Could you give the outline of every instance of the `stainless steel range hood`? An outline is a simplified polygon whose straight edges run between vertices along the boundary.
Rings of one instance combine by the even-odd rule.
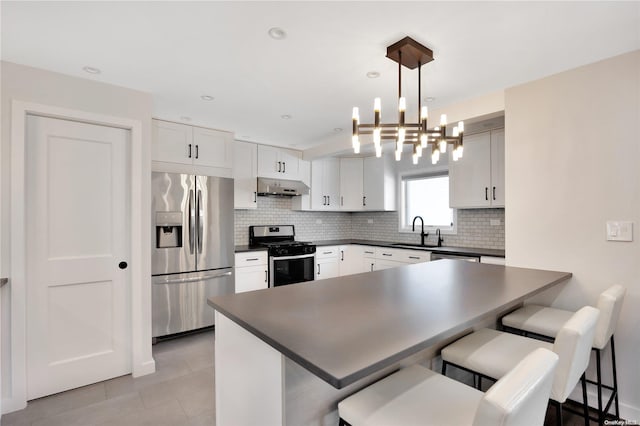
[[[258,180],[257,193],[261,196],[287,196],[289,197],[309,194],[309,187],[301,181],[288,180],[265,178],[259,177]]]

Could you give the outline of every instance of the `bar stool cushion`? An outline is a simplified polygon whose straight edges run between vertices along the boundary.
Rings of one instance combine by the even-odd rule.
[[[405,426],[488,425],[504,426],[527,425],[542,425],[555,369],[558,361],[557,355],[547,350],[539,349],[524,358],[517,366],[489,389],[486,394],[422,367],[416,365],[403,369],[341,401],[338,405],[339,416],[353,426],[382,426],[401,425]]]
[[[537,305],[526,305],[521,308],[503,317],[501,322],[504,326],[535,333],[548,337],[555,338],[558,332],[565,322],[573,315],[572,311],[565,310]],[[594,336],[593,347],[601,350],[605,348],[614,333],[619,317],[626,290],[622,285],[614,285],[600,294],[596,306],[600,310],[600,314]]]
[[[559,362],[551,392],[551,399],[563,404],[588,366],[592,342],[599,311],[591,307],[584,307],[573,315],[558,332],[558,336],[553,344],[521,336],[489,329],[482,329],[464,337],[444,348],[441,353],[442,360],[495,379],[501,378],[523,358],[523,354],[528,353],[537,348],[552,349],[559,357]]]

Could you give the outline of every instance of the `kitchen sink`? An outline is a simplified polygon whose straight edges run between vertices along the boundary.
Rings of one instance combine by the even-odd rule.
[[[393,243],[392,246],[400,246],[409,247],[428,248],[438,248],[438,246],[436,245],[428,245],[430,244],[423,245],[419,244],[403,243]]]

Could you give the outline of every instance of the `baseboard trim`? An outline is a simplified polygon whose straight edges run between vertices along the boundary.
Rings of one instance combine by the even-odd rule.
[[[155,373],[156,369],[155,361],[152,357],[151,359],[140,364],[136,366],[134,366],[132,374],[133,378],[144,376],[150,374]]]

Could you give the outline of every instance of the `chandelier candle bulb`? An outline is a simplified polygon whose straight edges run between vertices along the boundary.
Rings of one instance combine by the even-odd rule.
[[[447,146],[447,142],[444,140],[440,140],[439,145],[439,150],[442,154],[446,153]]]
[[[357,141],[355,141],[353,146],[355,155],[360,153],[360,143]]]
[[[397,151],[396,149],[395,154],[395,159],[396,161],[400,161],[401,159],[401,151]]]
[[[447,118],[446,114],[442,114],[440,118],[440,125],[444,127],[445,126],[447,125]]]
[[[421,111],[421,120],[426,120],[428,117],[428,107],[426,106],[422,106]]]
[[[459,133],[463,133],[464,131],[464,123],[463,121],[459,121],[457,126],[459,131]]]
[[[419,159],[420,158],[422,157],[423,149],[422,145],[416,145],[415,147],[416,153]]]
[[[426,133],[422,133],[420,136],[420,140],[421,148],[426,148],[427,146],[428,140],[428,136]]]
[[[382,147],[380,145],[376,145],[378,146],[375,146],[376,157],[379,158],[381,157],[382,153]]]
[[[414,153],[412,156],[412,160],[414,165],[417,165],[418,163],[418,157],[417,153]]]

